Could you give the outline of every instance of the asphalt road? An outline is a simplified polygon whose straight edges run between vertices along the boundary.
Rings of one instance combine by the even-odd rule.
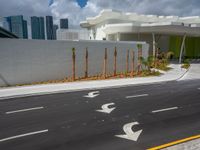
[[[98,92],[89,94],[90,97],[83,97],[92,91],[85,91],[29,97],[8,99],[0,101],[0,150],[142,150],[173,141],[195,135],[200,134],[200,88],[200,80],[185,81],[172,82],[148,85],[123,87],[119,88],[93,90]],[[102,104],[104,109],[107,113],[102,112]]]

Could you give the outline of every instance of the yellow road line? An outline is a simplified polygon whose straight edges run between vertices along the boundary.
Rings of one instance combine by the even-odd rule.
[[[195,135],[197,136],[192,136],[187,138],[175,141],[165,144],[151,148],[147,149],[148,150],[158,150],[168,147],[182,143],[192,140],[200,138],[200,135]]]

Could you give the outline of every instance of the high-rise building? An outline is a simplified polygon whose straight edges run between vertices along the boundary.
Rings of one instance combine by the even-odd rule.
[[[53,17],[51,16],[46,16],[46,30],[47,40],[53,40]]]
[[[5,21],[7,22],[7,26],[9,31],[12,32],[11,23],[11,17],[5,17]]]
[[[28,39],[28,32],[27,21],[25,20],[23,20],[23,37],[24,39]]]
[[[58,25],[53,25],[53,39],[56,40],[57,39],[56,32],[58,28]]]
[[[44,24],[44,18],[42,17],[38,17],[35,16],[31,17],[31,27],[32,35],[32,39],[45,39]]]
[[[32,18],[31,16],[31,25],[32,39],[39,39],[39,21],[38,17],[33,16]]]
[[[68,29],[68,18],[64,18],[66,19],[60,19],[60,29]]]
[[[9,17],[11,18],[11,25],[12,33],[13,33],[19,37],[19,38],[23,38],[24,37],[23,28],[23,16],[21,15],[19,16],[13,16]]]
[[[24,20],[22,15],[18,15],[20,16],[14,16],[6,17],[7,23],[8,23],[8,27],[9,31],[10,31],[16,35],[20,38],[24,38],[27,39],[28,37],[27,21]]]
[[[44,17],[39,17],[39,23],[40,27],[39,25],[40,33],[40,39],[45,39],[45,34],[44,21]]]
[[[7,21],[7,18],[5,17],[0,17],[0,27],[1,27],[9,31],[10,31],[10,29],[9,25]]]

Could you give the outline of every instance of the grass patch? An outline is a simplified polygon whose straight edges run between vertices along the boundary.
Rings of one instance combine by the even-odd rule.
[[[155,64],[155,68],[163,71],[168,71],[173,68],[168,67],[169,63],[168,63],[167,59],[162,59],[160,60],[156,60]]]
[[[172,69],[171,67],[160,65],[162,66],[156,66],[156,70],[157,69],[164,71],[168,71]]]
[[[189,64],[185,63],[187,64],[182,64],[181,68],[183,68],[188,69],[190,66],[190,64]]]

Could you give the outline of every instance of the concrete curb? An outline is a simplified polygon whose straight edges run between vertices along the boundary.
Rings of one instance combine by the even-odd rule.
[[[49,90],[49,92],[44,91],[38,92],[38,91],[34,93],[35,92],[28,94],[18,94],[10,96],[0,96],[0,100],[3,100],[15,98],[20,98],[24,97],[35,96],[51,94],[57,94],[61,93],[76,92],[80,91],[95,90],[105,89],[114,88],[126,87],[133,86],[148,85],[155,84],[164,83],[172,81],[177,81],[186,74],[189,69],[181,75],[182,76],[175,79],[168,79],[161,81],[159,79],[156,81],[152,81],[144,83],[145,82],[138,83],[134,83],[136,82],[124,84],[123,83],[120,85],[102,85],[95,87],[90,87],[75,89],[62,90],[52,91]],[[24,88],[24,87],[28,89],[28,88],[35,87],[42,88],[40,87],[44,85],[33,85],[35,86],[19,87],[12,87],[0,89],[0,91],[1,93],[1,90],[14,89],[20,88]],[[117,79],[114,81],[119,80],[124,81],[124,79]],[[53,84],[46,85],[50,87],[53,86],[51,85]],[[94,81],[88,81],[89,82],[94,83]],[[58,84],[55,84],[55,86],[58,86],[59,82]],[[128,78],[126,79],[130,79],[132,78]],[[63,83],[63,85],[65,84],[67,83]],[[82,81],[85,82],[87,82],[86,81]],[[107,80],[102,80],[105,81]],[[135,77],[134,79],[136,79]],[[109,81],[108,79],[107,81]],[[110,81],[112,81],[111,79]]]
[[[179,81],[187,74],[191,67],[191,64],[190,66],[183,75],[176,80],[177,81]]]
[[[4,100],[16,98],[21,98],[33,96],[39,96],[46,95],[55,94],[59,94],[73,92],[87,91],[90,90],[101,90],[103,89],[118,88],[126,87],[135,86],[147,85],[156,84],[165,83],[173,81],[174,81],[176,80],[171,80],[169,81],[162,81],[147,83],[146,83],[130,84],[118,86],[101,87],[93,88],[76,89],[72,90],[63,90],[57,91],[45,92],[35,93],[29,94],[17,95],[2,97],[0,97],[0,100]]]

